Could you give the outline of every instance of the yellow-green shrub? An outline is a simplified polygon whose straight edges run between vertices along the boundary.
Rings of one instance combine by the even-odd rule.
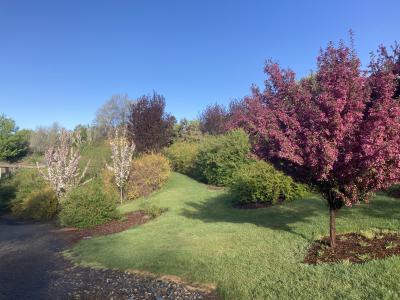
[[[45,187],[44,189],[38,190],[32,192],[28,195],[21,201],[15,202],[12,208],[12,214],[17,217],[25,219],[42,220],[49,220],[53,219],[56,215],[58,211],[58,201],[56,196],[53,190],[49,187]]]
[[[247,165],[244,165],[233,174],[233,179],[230,183],[230,189],[236,201],[242,204],[254,203],[275,204],[281,202],[289,202],[305,196],[308,191],[307,186],[294,182],[292,178],[277,170],[270,164],[264,161],[255,161]]]
[[[223,135],[213,136],[209,136],[204,139],[200,145],[199,152],[196,161],[196,169],[200,176],[200,179],[208,183],[221,186],[228,185],[232,178],[233,173],[241,167],[249,162],[248,158],[250,150],[250,144],[248,135],[242,130],[238,129],[229,132]]]
[[[101,179],[103,186],[103,190],[112,197],[116,199],[119,199],[119,191],[115,181],[115,176],[113,172],[106,168],[103,168],[102,172],[101,173]]]
[[[11,203],[11,211],[14,216],[25,219],[44,220],[48,220],[54,217],[57,213],[57,199],[54,192],[42,178],[36,169],[19,169],[12,179],[14,185],[16,190],[15,197]]]
[[[130,177],[128,183],[127,189],[128,193],[128,199],[134,199],[143,196],[147,197],[154,191],[158,190],[165,184],[168,179],[170,175],[171,171],[168,159],[164,156],[160,154],[150,153],[152,154],[145,154],[138,158],[133,161],[131,165],[131,170]]]
[[[195,177],[196,173],[196,161],[199,150],[199,142],[186,142],[177,142],[168,147],[163,150],[166,156],[170,161],[173,169],[178,172],[184,174]]]

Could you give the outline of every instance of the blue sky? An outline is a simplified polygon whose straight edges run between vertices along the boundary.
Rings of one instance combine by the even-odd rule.
[[[315,59],[321,46],[325,46],[329,40],[347,39],[350,27],[355,33],[356,49],[364,64],[368,63],[369,53],[382,43],[388,45],[400,39],[399,21],[400,1],[245,1],[192,0],[94,1],[40,1],[0,0],[0,111],[16,120],[20,127],[33,128],[39,125],[48,125],[55,121],[71,129],[78,123],[87,124],[91,122],[97,109],[114,93],[128,93],[132,99],[155,90],[166,97],[167,109],[179,119],[183,117],[194,118],[208,104],[216,102],[226,104],[232,99],[248,95],[251,83],[262,85],[264,79],[263,68],[265,59],[272,58],[280,62],[282,66],[292,68],[300,77],[315,69]]]

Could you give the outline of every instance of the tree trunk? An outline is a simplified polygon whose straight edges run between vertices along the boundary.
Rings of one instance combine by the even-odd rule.
[[[337,210],[333,208],[330,208],[330,245],[333,249],[336,245],[336,214]]]
[[[123,203],[123,189],[124,188],[120,187],[120,198],[121,206]]]

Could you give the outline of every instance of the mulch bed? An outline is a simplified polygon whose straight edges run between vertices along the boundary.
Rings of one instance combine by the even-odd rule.
[[[331,248],[329,245],[329,237],[325,237],[321,240],[314,242],[310,248],[305,258],[304,262],[308,264],[329,263],[349,262],[352,263],[362,263],[376,259],[381,259],[395,255],[400,255],[400,233],[378,233],[366,236],[355,233],[350,233],[338,235],[335,248]]]
[[[95,236],[99,236],[112,234],[124,231],[134,226],[143,224],[152,218],[143,211],[136,211],[125,214],[122,219],[118,220],[113,220],[104,224],[99,225],[94,227],[85,229],[71,228],[64,228],[58,231],[62,233],[67,233],[71,235],[72,242],[77,242],[82,239],[87,239]]]

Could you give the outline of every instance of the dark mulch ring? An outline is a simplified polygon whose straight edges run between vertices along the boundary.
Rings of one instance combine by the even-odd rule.
[[[395,255],[400,255],[400,233],[388,232],[368,232],[365,234],[350,233],[337,235],[337,239],[335,248],[331,248],[329,245],[329,237],[325,237],[321,240],[314,242],[308,251],[307,255],[305,258],[304,262],[310,264],[347,262],[354,263],[362,263],[376,259],[381,259]]]
[[[82,239],[90,238],[96,236],[107,235],[124,231],[134,226],[143,224],[151,219],[149,215],[142,211],[136,211],[125,214],[122,219],[118,220],[113,220],[104,224],[99,225],[91,228],[86,229],[70,228],[65,228],[58,231],[62,233],[67,233],[71,235],[72,242],[76,242]]]

